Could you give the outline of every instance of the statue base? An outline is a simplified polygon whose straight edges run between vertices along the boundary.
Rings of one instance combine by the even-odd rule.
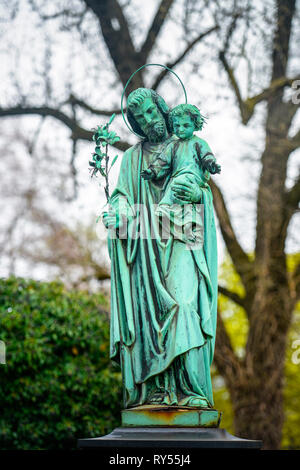
[[[189,427],[218,427],[221,419],[221,412],[211,408],[188,407],[157,405],[145,405],[122,410],[122,427],[141,426],[150,427],[166,426]]]
[[[121,448],[134,449],[179,449],[184,450],[195,449],[209,449],[213,448],[222,449],[261,449],[262,445],[262,441],[242,439],[229,434],[226,430],[217,428],[175,427],[121,427],[116,429],[111,433],[102,437],[83,439],[79,439],[77,446],[79,449],[92,450],[112,450]]]
[[[229,434],[225,429],[219,429],[221,414],[218,410],[207,408],[203,409],[195,407],[172,407],[157,405],[145,405],[122,411],[122,427],[117,428],[106,436],[94,438],[79,439],[76,446],[80,449],[88,449],[112,451],[119,448],[136,449],[146,448],[150,450],[161,449],[196,449],[200,448],[239,449],[261,449],[262,441],[242,439]]]

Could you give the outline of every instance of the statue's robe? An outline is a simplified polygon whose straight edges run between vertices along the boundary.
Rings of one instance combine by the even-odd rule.
[[[117,185],[111,197],[111,206],[129,218],[128,237],[123,239],[120,230],[119,237],[109,236],[109,249],[111,260],[111,358],[121,365],[123,378],[125,407],[130,407],[153,402],[158,398],[163,404],[193,406],[193,398],[200,399],[203,406],[213,406],[213,401],[210,372],[214,349],[216,326],[217,296],[217,255],[216,234],[211,191],[208,185],[201,188],[202,194],[201,202],[204,206],[204,243],[201,249],[189,250],[184,243],[171,237],[166,241],[159,236],[157,219],[154,208],[162,199],[169,178],[158,182],[145,181],[140,175],[166,146],[167,141],[162,144],[139,143],[124,153]],[[136,223],[137,210],[135,204],[141,204],[139,213],[143,218],[143,237],[136,236],[142,225]]]

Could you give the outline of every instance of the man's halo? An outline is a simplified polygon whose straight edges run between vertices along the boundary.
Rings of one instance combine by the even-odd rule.
[[[171,69],[164,65],[160,64],[144,64],[144,65],[137,69],[129,78],[123,90],[121,98],[121,110],[123,119],[128,129],[133,133],[139,137],[141,137],[140,135],[133,131],[133,130],[130,126],[125,117],[123,106],[123,100],[125,92],[128,86],[128,85],[135,74],[144,68],[148,66],[158,66],[164,68],[176,76],[176,77],[179,81],[183,89],[185,98],[185,104],[187,104],[187,96],[185,88],[182,81],[176,73]]]

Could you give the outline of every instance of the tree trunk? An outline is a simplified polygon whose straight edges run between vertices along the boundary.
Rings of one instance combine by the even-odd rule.
[[[274,281],[274,271],[263,280],[260,276],[250,316],[250,325],[245,359],[242,364],[242,373],[238,382],[231,382],[230,389],[234,412],[234,426],[236,435],[246,438],[263,440],[264,449],[276,449],[280,448],[282,427],[284,418],[283,405],[283,386],[287,332],[289,327],[292,311],[287,284],[282,285],[276,293]]]
[[[293,308],[287,273],[285,245],[288,224],[290,217],[286,201],[286,179],[288,159],[291,152],[289,145],[288,134],[292,119],[296,112],[294,104],[283,102],[283,88],[267,98],[266,135],[265,149],[261,157],[262,166],[257,197],[257,214],[255,258],[250,269],[254,271],[250,282],[236,266],[239,260],[232,256],[233,261],[245,287],[246,295],[244,305],[249,321],[249,330],[244,361],[238,362],[240,370],[239,376],[231,377],[227,374],[227,384],[230,391],[234,410],[234,422],[235,432],[238,436],[253,439],[261,439],[265,449],[279,449],[284,416],[283,405],[283,384],[287,333],[290,325]],[[295,0],[277,0],[277,23],[273,41],[271,85],[274,80],[286,76],[292,20],[295,12]],[[223,359],[219,353],[219,363]],[[223,63],[227,64],[223,55]],[[223,354],[226,352],[223,346]]]
[[[263,449],[279,449],[282,436],[282,427],[284,418],[283,413],[282,379],[283,373],[283,369],[280,364],[278,377],[272,385],[266,384],[265,378],[261,378],[250,376],[245,384],[237,385],[232,395],[234,415],[234,432],[236,436],[249,439],[257,439],[263,441]]]

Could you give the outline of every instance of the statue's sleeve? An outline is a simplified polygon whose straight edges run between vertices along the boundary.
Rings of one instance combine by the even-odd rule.
[[[195,147],[196,149],[197,155],[200,161],[204,162],[208,161],[212,161],[216,162],[216,159],[211,149],[206,141],[202,139],[198,138],[195,143]]]
[[[124,216],[127,218],[134,217],[134,199],[132,179],[133,178],[132,169],[132,154],[134,149],[130,148],[123,155],[117,184],[114,190],[111,195],[110,200],[110,205],[112,209],[116,211],[120,216]]]

